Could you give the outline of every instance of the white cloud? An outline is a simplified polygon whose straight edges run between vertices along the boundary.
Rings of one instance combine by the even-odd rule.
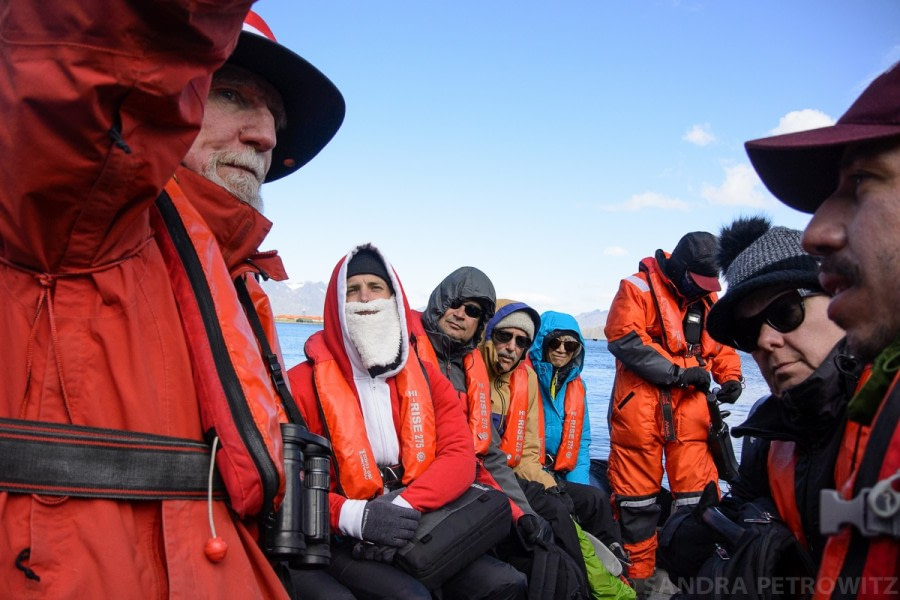
[[[705,183],[700,194],[711,203],[717,205],[763,207],[770,203],[767,196],[761,191],[760,180],[750,165],[746,164],[725,167],[725,181],[718,187]]]
[[[688,210],[689,207],[687,203],[678,199],[670,198],[654,192],[647,192],[634,195],[625,202],[617,205],[607,205],[602,207],[603,210],[616,212],[621,211],[634,212],[649,208],[656,208],[668,210]]]
[[[716,139],[715,135],[711,132],[711,128],[710,124],[707,123],[703,124],[694,124],[691,129],[685,133],[682,139],[690,143],[700,146],[705,146],[715,141]]]
[[[602,255],[607,256],[626,256],[627,252],[625,248],[618,246],[611,246],[605,247],[602,251]]]
[[[768,133],[771,135],[778,135],[791,133],[829,126],[834,124],[835,120],[823,112],[815,109],[805,109],[797,111],[792,111],[788,113],[779,120],[779,125]]]

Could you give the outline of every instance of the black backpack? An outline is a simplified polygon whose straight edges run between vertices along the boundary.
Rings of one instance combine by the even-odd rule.
[[[568,554],[556,545],[537,542],[532,551],[532,559],[529,573],[529,587],[528,600],[584,600],[591,598],[590,589],[581,569]]]
[[[691,580],[678,582],[686,598],[775,600],[811,597],[814,588],[816,568],[812,557],[778,516],[771,500],[761,499],[742,505],[737,523],[730,522],[715,508],[708,508],[703,522],[717,530],[727,540],[717,545],[714,553],[702,565],[696,577]],[[725,519],[717,526],[715,521]]]

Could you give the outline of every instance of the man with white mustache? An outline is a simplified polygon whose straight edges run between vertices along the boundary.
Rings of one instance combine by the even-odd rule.
[[[846,331],[849,347],[859,359],[872,363],[871,375],[851,399],[847,408],[848,420],[836,471],[837,494],[823,490],[823,531],[829,534],[816,584],[816,599],[852,597],[883,597],[890,592],[878,584],[883,581],[896,582],[900,563],[900,514],[896,481],[900,468],[900,316],[900,244],[896,235],[900,228],[900,64],[896,64],[876,78],[833,126],[746,142],[746,149],[754,167],[769,190],[786,205],[813,215],[802,236],[805,250],[822,258],[818,283],[831,295],[827,315]],[[842,510],[841,519],[826,520],[826,508]],[[836,581],[851,581],[856,587],[849,591],[834,587]],[[885,511],[878,508],[886,502],[894,508]]]
[[[414,534],[421,514],[439,508],[461,495],[475,479],[475,454],[461,399],[449,380],[432,363],[420,362],[411,347],[408,324],[411,312],[396,273],[379,250],[369,243],[356,247],[336,265],[326,293],[324,329],[310,337],[305,347],[307,361],[289,370],[289,379],[309,429],[332,440],[335,462],[329,501],[332,531],[339,536],[332,544],[332,563],[324,572],[304,571],[302,579],[295,578],[295,586],[303,598],[328,600],[337,597],[334,590],[342,586],[358,597],[431,600],[431,592],[418,580],[391,564],[395,554]],[[524,599],[527,584],[524,574],[485,553],[440,586],[445,598]]]

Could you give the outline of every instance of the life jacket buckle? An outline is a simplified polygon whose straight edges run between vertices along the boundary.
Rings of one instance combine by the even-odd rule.
[[[892,486],[900,477],[900,470],[892,476],[884,479],[871,488],[863,488],[856,497],[849,500],[843,499],[837,490],[827,489],[820,491],[820,532],[825,535],[835,535],[842,525],[852,525],[865,537],[889,536],[900,539],[900,493]]]
[[[380,470],[385,490],[388,491],[393,491],[403,486],[402,480],[404,473],[404,469],[402,464],[398,464],[381,467]]]

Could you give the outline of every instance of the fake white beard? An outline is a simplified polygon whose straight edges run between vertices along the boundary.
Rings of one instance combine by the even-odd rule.
[[[387,299],[379,299],[364,303],[360,302],[347,302],[345,306],[346,329],[366,369],[389,365],[395,361],[399,354],[402,333],[396,299],[392,297]],[[364,312],[373,314],[359,314]]]

